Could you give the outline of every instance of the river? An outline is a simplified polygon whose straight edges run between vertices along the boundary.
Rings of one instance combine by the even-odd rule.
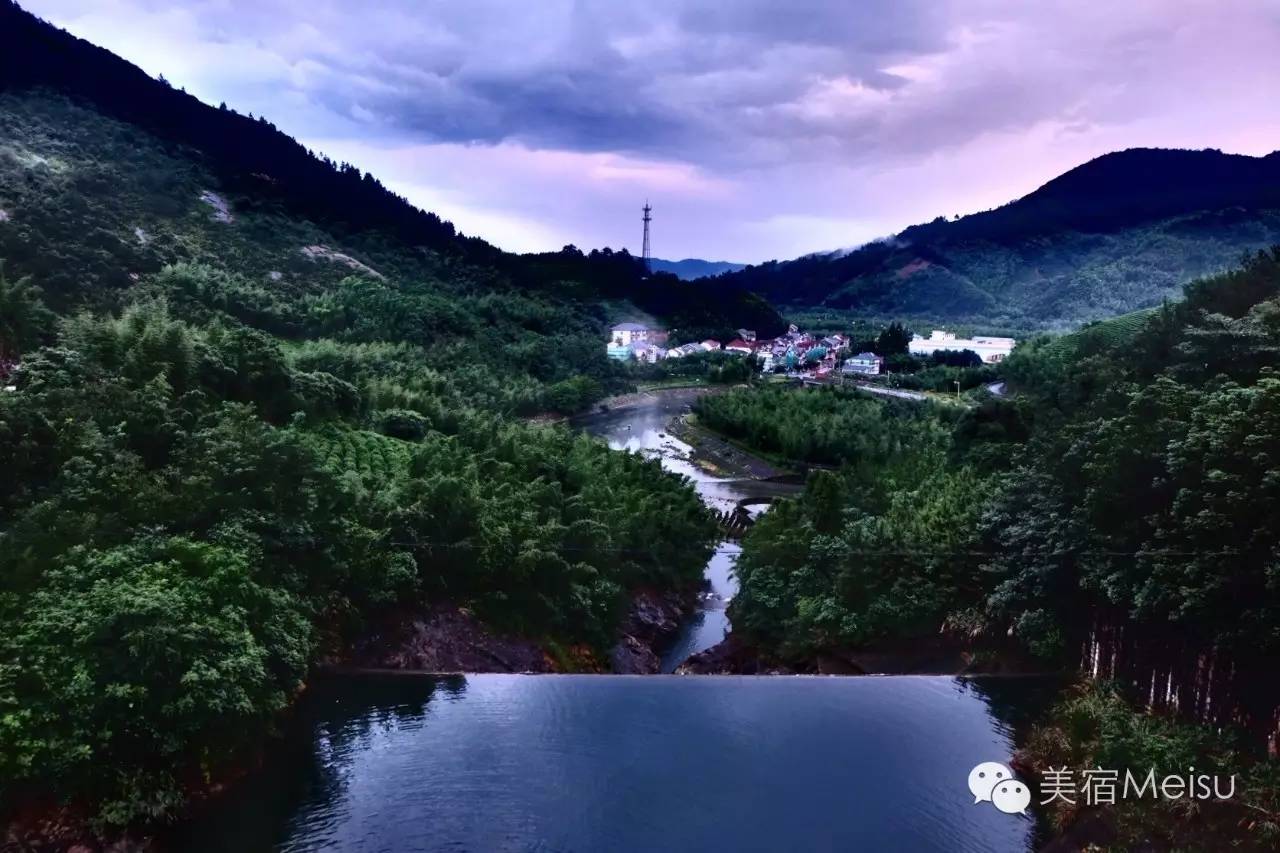
[[[798,484],[773,482],[743,477],[724,477],[707,473],[692,462],[694,448],[669,433],[672,419],[680,416],[700,392],[674,390],[650,394],[644,401],[622,408],[575,419],[574,426],[607,441],[610,447],[660,459],[663,468],[690,479],[702,500],[714,509],[723,512],[733,511],[740,499],[778,497],[796,494],[801,488]],[[737,544],[727,540],[719,543],[706,568],[707,593],[701,597],[699,609],[686,621],[671,648],[666,651],[661,662],[661,672],[670,673],[691,655],[710,648],[723,640],[730,628],[725,609],[738,588],[732,572],[734,562],[740,550]]]
[[[950,677],[542,676],[494,675],[458,676],[350,676],[321,681],[303,698],[281,747],[262,772],[248,779],[165,842],[182,851],[475,851],[479,853],[679,853],[683,851],[983,851],[990,853],[1030,850],[1036,833],[1033,819],[972,802],[966,775],[980,761],[1009,761],[1012,723],[1042,696],[1026,679],[961,681]]]

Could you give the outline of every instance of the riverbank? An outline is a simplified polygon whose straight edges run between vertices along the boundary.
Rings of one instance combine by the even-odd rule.
[[[786,465],[783,461],[754,451],[743,444],[698,424],[692,410],[697,400],[706,395],[726,392],[737,386],[701,385],[658,388],[610,397],[598,404],[595,410],[572,417],[568,422],[592,433],[599,432],[599,422],[623,419],[622,429],[629,432],[631,425],[624,420],[628,414],[645,415],[645,421],[637,428],[649,428],[648,417],[656,412],[664,419],[658,436],[676,438],[690,448],[684,455],[674,454],[671,447],[649,448],[665,458],[688,462],[710,477],[726,480],[770,480],[796,475],[797,467]]]
[[[688,459],[708,475],[725,479],[748,479],[765,480],[794,475],[798,469],[782,460],[760,453],[733,439],[719,434],[700,424],[692,413],[692,407],[699,398],[709,394],[724,393],[737,386],[682,385],[667,387],[656,387],[606,399],[599,404],[597,414],[615,414],[649,408],[660,408],[670,413],[670,418],[665,427],[667,433],[693,448]],[[574,420],[586,422],[592,415],[582,415]]]
[[[725,385],[712,388],[683,388],[615,398],[613,409],[574,418],[574,426],[615,448],[656,460],[669,472],[685,477],[703,502],[723,519],[748,520],[756,506],[800,492],[800,482],[785,476],[785,470],[763,459],[752,456],[706,432],[685,429],[696,402],[707,395],[729,390]],[[724,607],[738,590],[732,568],[738,548],[729,541],[738,528],[726,524],[723,541],[703,571],[707,587],[695,610],[684,618],[679,637],[660,669],[671,672],[684,658],[717,644],[726,636],[729,624]]]
[[[698,423],[696,416],[690,413],[675,417],[669,425],[669,432],[693,448],[693,461],[711,474],[729,479],[750,479],[765,480],[794,475],[796,470],[747,447]]]
[[[568,424],[611,412],[639,409],[662,402],[664,397],[686,396],[688,402],[704,394],[727,391],[730,386],[716,386],[703,382],[688,382],[682,379],[681,382],[661,383],[638,383],[634,391],[605,397],[573,415],[565,415],[560,412],[545,412],[525,417],[525,423],[549,425],[558,424]]]
[[[526,417],[524,422],[537,425],[572,424],[594,416],[660,405],[665,399],[676,400],[682,403],[690,403],[699,396],[710,393],[722,393],[731,386],[683,381],[669,384],[662,383],[638,384],[635,391],[603,398],[582,411],[571,415],[559,413],[546,412]]]
[[[698,384],[679,384],[681,385],[641,387],[635,392],[608,397],[596,404],[593,408],[594,412],[605,413],[621,412],[639,408],[660,406],[665,403],[690,404],[700,396],[713,393],[723,393],[731,386]]]

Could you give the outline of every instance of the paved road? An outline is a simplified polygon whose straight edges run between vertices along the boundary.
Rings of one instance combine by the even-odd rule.
[[[1001,397],[1005,396],[1006,392],[1006,384],[1003,380],[998,382],[991,383],[986,386],[987,391],[994,396]]]
[[[852,386],[858,389],[876,394],[920,401],[928,399],[926,394],[919,392],[897,389],[893,389],[861,384]]]

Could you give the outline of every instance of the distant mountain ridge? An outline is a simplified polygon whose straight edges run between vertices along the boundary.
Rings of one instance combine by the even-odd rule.
[[[671,273],[684,280],[689,280],[722,274],[728,272],[735,272],[744,268],[745,264],[722,261],[709,261],[701,259],[689,258],[675,261],[653,258],[651,262],[651,268],[656,271]]]
[[[1190,213],[1239,207],[1251,210],[1280,209],[1280,150],[1263,157],[1221,153],[1215,149],[1198,150],[1134,148],[1103,155],[1065,172],[1033,192],[996,209],[967,216],[953,222],[938,221],[908,228],[898,236],[906,240],[1014,239],[1065,229],[1104,232],[1138,223]]]
[[[1188,150],[1138,148],[1104,155],[1066,172],[1026,196],[995,209],[951,220],[942,217],[844,254],[832,253],[758,265],[718,278],[750,289],[779,304],[851,309],[869,314],[972,320],[1036,327],[1063,327],[1148,307],[1176,294],[1186,280],[1219,271],[1236,263],[1242,254],[1280,242],[1280,151],[1263,157]]]

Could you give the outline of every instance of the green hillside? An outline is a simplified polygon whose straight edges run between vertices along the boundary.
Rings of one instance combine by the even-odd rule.
[[[748,287],[780,305],[847,310],[865,316],[976,323],[988,327],[1063,329],[1158,304],[1177,295],[1184,281],[1230,269],[1244,255],[1280,242],[1280,155],[1252,159],[1209,151],[1133,150],[1098,158],[1003,208],[951,221],[940,219],[845,254],[817,255],[786,262],[772,262],[722,276],[717,281]]]

